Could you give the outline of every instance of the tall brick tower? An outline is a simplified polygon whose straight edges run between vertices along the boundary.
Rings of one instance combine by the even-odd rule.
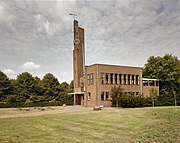
[[[74,74],[74,92],[82,92],[83,90],[83,84],[82,79],[83,81],[83,75],[85,64],[85,56],[84,39],[84,29],[78,26],[78,20],[77,22],[74,18],[74,43],[73,58]]]

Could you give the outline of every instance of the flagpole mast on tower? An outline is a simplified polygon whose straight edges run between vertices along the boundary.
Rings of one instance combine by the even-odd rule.
[[[75,18],[76,20],[77,14],[71,13],[68,14],[72,16],[73,16],[74,20]]]

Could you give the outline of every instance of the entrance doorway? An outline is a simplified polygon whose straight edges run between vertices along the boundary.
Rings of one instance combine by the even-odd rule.
[[[74,99],[74,105],[82,105],[82,101],[84,100],[84,94],[75,94]]]

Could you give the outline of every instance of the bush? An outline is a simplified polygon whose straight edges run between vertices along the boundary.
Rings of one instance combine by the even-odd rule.
[[[112,107],[117,107],[118,104],[118,107],[128,108],[143,107],[149,107],[153,106],[153,99],[154,101],[154,106],[174,106],[175,104],[175,98],[170,96],[157,96],[153,98],[149,97],[145,97],[141,95],[136,96],[138,95],[131,94],[127,93],[129,94],[123,94],[120,99],[117,100],[119,100],[117,105],[117,101],[115,100],[116,99],[112,100]],[[180,103],[180,100],[179,95],[176,99],[177,100],[177,104],[179,107]]]
[[[140,107],[144,107],[145,103],[145,98],[142,96],[141,95],[137,96],[136,96],[132,94],[125,94],[122,96],[122,100],[121,98],[120,103],[121,107],[128,108]]]

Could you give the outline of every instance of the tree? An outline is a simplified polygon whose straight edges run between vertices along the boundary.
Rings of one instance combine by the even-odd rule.
[[[41,82],[41,86],[43,89],[44,95],[48,97],[49,98],[57,96],[59,92],[59,87],[58,89],[59,83],[58,79],[51,74],[52,73],[47,73],[43,78]]]
[[[153,88],[151,88],[150,91],[150,97],[152,101],[152,105],[154,108],[154,102],[157,96],[157,90]]]
[[[162,57],[155,57],[153,56],[149,57],[149,58],[143,69],[143,76],[146,77],[151,78],[155,78],[160,79],[160,94],[165,95],[173,96],[174,94],[179,95],[180,93],[180,60],[178,60],[178,58],[174,56],[171,55],[173,54],[167,54]]]
[[[12,92],[11,82],[10,81],[6,75],[7,74],[4,74],[1,70],[0,72],[0,101],[4,101],[6,98],[6,96]]]
[[[112,105],[116,104],[116,107],[119,107],[119,103],[124,93],[123,94],[124,90],[124,89],[120,87],[122,86],[113,86],[111,90],[111,91]]]
[[[74,81],[72,80],[69,86],[69,92],[74,92]]]
[[[60,91],[64,91],[67,92],[69,88],[69,84],[66,82],[62,82],[59,87],[60,89]]]
[[[16,94],[17,94],[19,98],[19,102],[25,102],[30,96],[35,95],[36,95],[36,91],[35,86],[36,88],[36,82],[32,75],[31,74],[27,72],[23,72],[22,74],[18,75],[16,82]]]
[[[43,96],[43,89],[41,85],[41,79],[40,78],[36,76],[35,78],[34,76],[35,84],[35,90],[37,95],[42,96]]]

